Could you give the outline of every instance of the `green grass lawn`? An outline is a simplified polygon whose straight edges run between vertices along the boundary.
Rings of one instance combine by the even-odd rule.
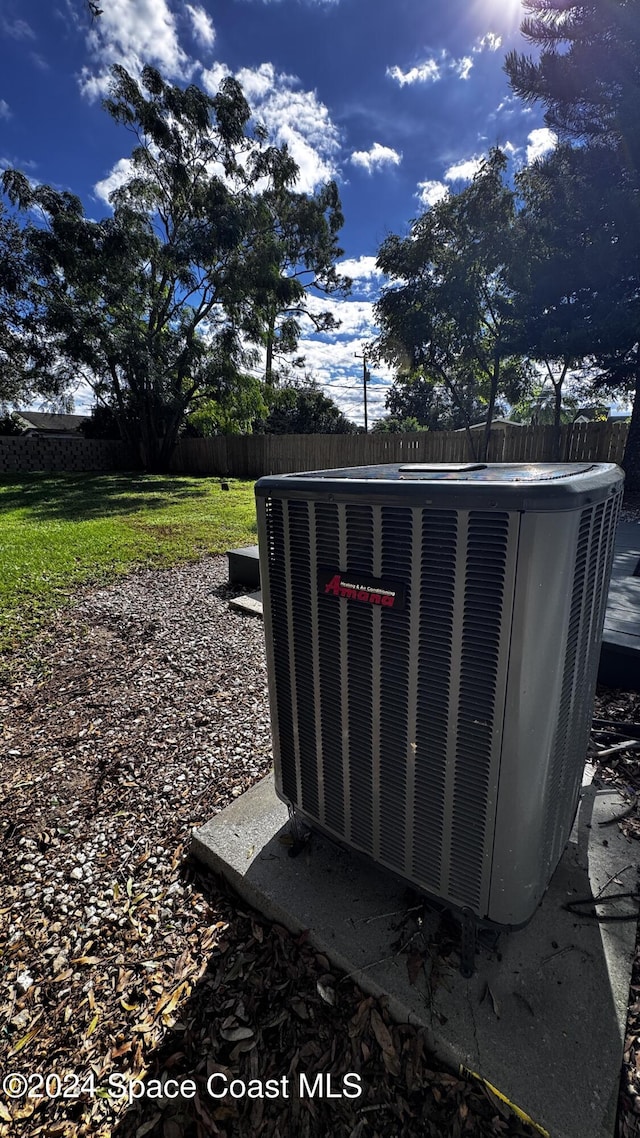
[[[75,586],[96,582],[105,583],[137,566],[162,567],[257,541],[253,484],[231,481],[229,492],[221,491],[219,479],[137,474],[42,474],[0,476],[0,652],[9,652],[30,636],[53,609],[73,598]]]

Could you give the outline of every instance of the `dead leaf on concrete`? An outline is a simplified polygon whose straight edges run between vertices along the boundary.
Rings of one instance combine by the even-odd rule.
[[[407,957],[407,969],[409,980],[412,985],[416,984],[419,975],[424,966],[424,958],[423,954],[417,951],[412,951]]]

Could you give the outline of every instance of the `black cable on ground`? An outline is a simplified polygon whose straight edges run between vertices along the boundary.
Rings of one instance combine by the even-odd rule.
[[[630,738],[640,739],[640,724],[594,718],[592,722],[593,729],[605,728],[615,729],[618,734],[626,736]]]

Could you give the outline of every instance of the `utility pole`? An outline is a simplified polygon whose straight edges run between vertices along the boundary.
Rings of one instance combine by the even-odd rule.
[[[363,354],[354,353],[355,358],[362,359],[363,363],[363,390],[364,412],[364,428],[366,434],[368,431],[367,402],[367,383],[370,377],[370,374],[366,365],[366,345],[363,350]]]

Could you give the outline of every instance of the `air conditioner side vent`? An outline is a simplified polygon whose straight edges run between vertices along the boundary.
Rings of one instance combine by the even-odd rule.
[[[288,552],[285,540],[284,506],[281,500],[271,498],[265,503],[268,546],[269,579],[272,615],[276,703],[278,723],[278,747],[283,793],[293,801],[297,798],[297,778],[294,740],[292,695],[290,678],[292,662],[290,655],[288,628],[288,603],[286,573],[288,562]]]
[[[311,581],[309,571],[310,527],[309,506],[306,502],[294,500],[288,503],[289,558],[290,570],[290,606],[292,618],[292,634],[296,708],[296,717],[300,779],[300,790],[303,809],[318,817],[319,811],[318,786],[318,761],[315,724],[315,698],[313,674],[313,655],[314,647],[309,631],[312,621]]]
[[[373,612],[370,606],[351,605],[346,608],[347,637],[349,664],[346,676],[349,731],[348,749],[350,801],[358,804],[351,812],[351,837],[365,852],[372,853],[374,848],[373,819],[374,788],[372,723],[373,719]],[[347,554],[346,561],[349,571],[372,577],[374,556],[373,511],[370,506],[346,506],[346,534]]]
[[[406,609],[402,612],[387,614],[393,622],[393,635],[382,638],[380,650],[380,822],[380,855],[392,866],[404,869],[407,799],[407,757],[408,747],[407,722],[409,698],[411,599],[413,515],[409,508],[381,507],[381,576],[404,584],[406,592]]]
[[[451,859],[449,882],[450,892],[464,904],[475,907],[479,906],[485,871],[486,826],[489,797],[493,790],[495,707],[501,645],[503,634],[504,593],[509,537],[509,518],[507,514],[471,511],[468,524],[462,643],[460,651],[460,691],[457,722],[457,749],[452,816]]]
[[[442,887],[442,853],[445,828],[445,791],[447,772],[447,746],[449,726],[454,604],[458,532],[458,512],[424,509],[422,513],[421,546],[421,585],[419,603],[419,646],[417,672],[417,697],[413,843],[413,871],[416,877],[438,893]]]
[[[560,699],[546,796],[545,861],[551,871],[555,867],[567,839],[579,790],[581,773],[586,757],[590,724],[588,709],[592,707],[597,675],[598,645],[601,637],[606,603],[606,584],[610,573],[616,524],[620,503],[620,495],[583,509],[580,516]]]
[[[331,598],[320,595],[318,599],[318,647],[319,661],[323,787],[324,791],[324,813],[326,824],[339,835],[344,834],[345,826],[344,791],[344,777],[342,757],[342,733],[341,674],[339,656],[341,614],[339,605]],[[315,515],[316,557],[319,567],[337,569],[340,565],[340,549],[338,509],[335,504],[315,501],[313,505]]]

